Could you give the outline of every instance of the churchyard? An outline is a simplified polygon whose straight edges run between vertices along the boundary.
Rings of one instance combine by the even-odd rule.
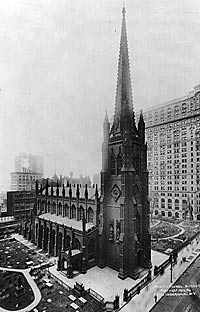
[[[36,277],[36,283],[42,295],[42,298],[40,302],[37,306],[34,312],[41,311],[45,312],[48,311],[54,311],[58,312],[67,311],[71,312],[76,310],[86,312],[99,312],[103,311],[102,305],[85,291],[84,290],[79,293],[62,282],[55,279],[55,277],[50,274],[46,269],[42,274],[35,273],[34,277]]]
[[[50,274],[48,267],[52,265],[52,261],[45,255],[41,256],[36,250],[32,250],[15,239],[0,240],[0,308],[6,309],[12,311],[17,311],[26,307],[29,311],[36,312],[42,311],[43,312],[56,312],[67,311],[72,312],[79,308],[84,312],[103,311],[103,304],[101,303],[92,296],[80,285],[80,291],[70,287]],[[36,297],[39,294],[34,291],[34,287],[41,294],[37,304],[31,309],[27,307],[33,303]]]
[[[154,222],[152,224],[150,230],[151,238],[152,242],[151,245],[152,249],[162,252],[167,253],[169,253],[169,250],[172,250],[181,246],[184,242],[189,240],[194,237],[194,235],[200,232],[200,224],[197,222],[184,221],[180,220],[166,219],[162,218],[160,219],[153,219]]]
[[[33,291],[32,290],[28,282],[22,273],[3,270],[0,270],[0,307],[10,310],[15,311],[19,309],[25,308],[27,306],[33,301],[34,297]]]
[[[44,262],[44,259],[40,256],[33,250],[31,250],[25,246],[20,242],[14,239],[6,239],[0,241],[0,267],[18,269],[25,269],[34,264],[35,265],[40,264]]]

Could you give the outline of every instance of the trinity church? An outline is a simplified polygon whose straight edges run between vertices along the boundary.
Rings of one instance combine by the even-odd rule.
[[[137,279],[141,270],[151,267],[151,241],[149,231],[148,173],[147,168],[147,146],[145,142],[145,124],[141,113],[138,125],[136,125],[133,107],[127,37],[125,15],[125,8],[123,8],[120,46],[114,119],[111,125],[106,112],[103,128],[101,184],[100,190],[96,188],[89,188],[85,185],[54,186],[49,184],[47,179],[45,188],[36,183],[36,204],[35,215],[30,222],[24,222],[24,235],[51,255],[58,256],[58,270],[63,270],[69,278],[73,278],[73,272],[78,271],[85,274],[89,268],[97,265],[101,268],[108,266],[118,271],[118,277],[122,279],[129,277]]]

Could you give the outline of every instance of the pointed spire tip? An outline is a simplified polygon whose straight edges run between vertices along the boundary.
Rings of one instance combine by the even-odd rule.
[[[125,7],[125,3],[123,1],[123,6],[122,11],[123,17],[125,15],[126,11]]]

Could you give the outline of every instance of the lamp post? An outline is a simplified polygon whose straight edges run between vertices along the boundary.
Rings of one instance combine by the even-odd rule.
[[[173,258],[171,253],[169,258],[170,260],[170,281],[172,284],[173,280],[172,275],[172,270]]]

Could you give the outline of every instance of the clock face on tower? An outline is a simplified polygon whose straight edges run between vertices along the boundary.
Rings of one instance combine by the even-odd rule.
[[[121,192],[118,186],[115,184],[112,189],[111,192],[111,196],[114,200],[116,203],[119,198],[121,194]]]

